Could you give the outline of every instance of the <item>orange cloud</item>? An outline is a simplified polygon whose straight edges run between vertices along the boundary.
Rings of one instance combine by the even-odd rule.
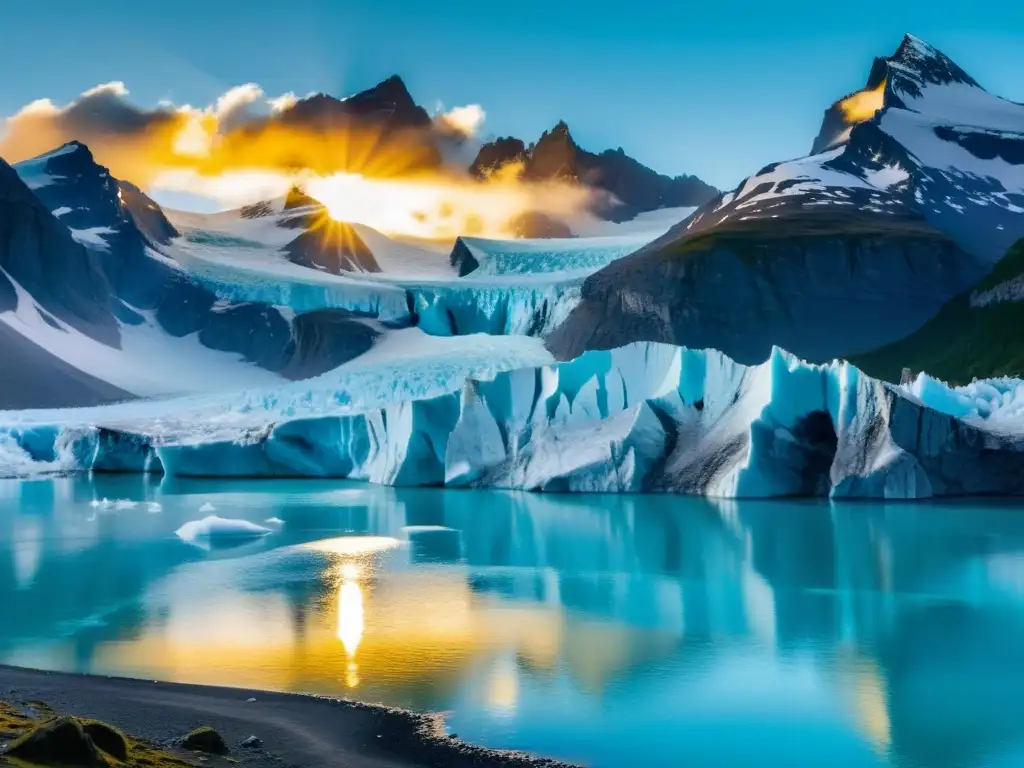
[[[514,169],[505,169],[482,182],[468,177],[464,169],[472,159],[459,158],[460,167],[445,162],[462,149],[475,155],[474,135],[486,116],[479,104],[458,107],[429,119],[424,112],[421,126],[396,125],[386,110],[348,108],[343,101],[320,95],[299,99],[293,93],[270,98],[253,82],[231,88],[208,107],[162,103],[149,110],[130,103],[124,83],[114,82],[94,87],[62,107],[42,98],[4,121],[0,141],[0,154],[11,163],[35,156],[71,140],[83,141],[112,175],[149,190],[160,189],[194,193],[216,200],[227,209],[285,193],[291,185],[300,185],[325,204],[334,218],[367,224],[393,234],[448,238],[464,233],[504,236],[510,220],[523,213],[541,211],[554,216],[572,216],[586,207],[590,193],[578,186],[558,183],[524,184]]]

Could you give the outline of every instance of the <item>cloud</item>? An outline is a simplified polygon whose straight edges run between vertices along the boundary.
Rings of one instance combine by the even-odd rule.
[[[486,112],[480,104],[471,104],[463,106],[456,107],[447,112],[443,112],[435,116],[435,120],[441,127],[466,137],[472,137],[477,135],[486,118]]]
[[[12,163],[46,152],[71,140],[83,141],[113,176],[147,189],[210,198],[226,208],[284,194],[294,184],[310,188],[338,215],[392,232],[422,236],[452,237],[467,231],[494,237],[504,234],[512,217],[535,210],[568,217],[586,207],[590,193],[578,186],[557,183],[528,185],[512,175],[497,175],[484,184],[465,173],[479,148],[478,133],[487,115],[479,104],[439,110],[429,124],[395,124],[390,110],[351,109],[341,100],[319,94],[301,99],[292,93],[269,97],[257,83],[247,83],[231,88],[209,105],[197,106],[162,102],[148,109],[134,104],[123,81],[97,85],[61,107],[46,98],[34,101],[0,123],[0,156]]]
[[[139,107],[129,99],[129,90],[122,81],[92,87],[66,105],[58,106],[48,99],[35,100],[0,123],[0,156],[12,163],[43,153],[73,139],[87,144],[99,162],[109,167],[114,176],[145,187],[163,172],[185,170],[200,175],[214,176],[229,171],[259,171],[308,169],[317,173],[354,172],[374,176],[392,176],[436,166],[440,157],[430,131],[398,131],[362,116],[338,119],[340,100],[323,97],[303,101],[291,93],[269,97],[257,83],[247,83],[229,89],[210,105],[200,107],[162,102],[151,108]],[[309,106],[325,104],[335,111],[324,121]]]

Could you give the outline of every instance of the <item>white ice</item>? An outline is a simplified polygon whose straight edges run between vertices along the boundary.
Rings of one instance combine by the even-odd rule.
[[[213,515],[200,520],[187,523],[182,526],[176,531],[176,535],[185,542],[192,543],[213,543],[224,540],[233,541],[257,539],[272,533],[271,529],[261,526],[245,520],[223,518]]]

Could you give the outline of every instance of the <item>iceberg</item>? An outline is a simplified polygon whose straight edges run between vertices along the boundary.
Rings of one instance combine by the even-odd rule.
[[[215,515],[211,515],[203,519],[186,523],[176,531],[176,535],[185,542],[201,546],[216,546],[228,543],[235,544],[246,542],[261,538],[271,533],[270,529],[245,520],[221,518]]]
[[[91,424],[47,422],[0,427],[0,443],[22,451],[12,470],[19,475],[34,461],[46,470],[161,472],[170,476],[276,477],[344,477],[391,485],[467,487],[556,492],[669,492],[735,498],[798,496],[911,499],[948,495],[1024,493],[1024,446],[1016,397],[1024,382],[981,382],[955,389],[922,377],[902,388],[868,377],[847,361],[813,366],[777,348],[763,365],[743,366],[719,352],[654,343],[637,343],[609,351],[592,351],[569,363],[546,362],[501,370],[441,368],[419,359],[418,368],[438,375],[432,386],[382,386],[376,378],[364,380],[367,392],[349,389],[342,398],[329,377],[319,383],[328,390],[307,398],[318,406],[300,413],[286,397],[267,394],[261,408],[243,396],[212,426],[193,400],[148,404],[149,414],[126,415],[135,404],[88,409]],[[43,414],[72,416],[72,411]]]

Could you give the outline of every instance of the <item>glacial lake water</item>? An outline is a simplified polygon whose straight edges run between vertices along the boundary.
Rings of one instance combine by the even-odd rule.
[[[1024,510],[1015,502],[892,503],[730,502],[664,496],[581,496],[389,488],[321,481],[152,481],[136,476],[0,481],[0,662],[31,667],[335,695],[447,714],[448,728],[464,739],[496,747],[519,748],[603,768],[662,766],[985,768],[1024,766]],[[275,532],[238,546],[197,546],[174,535],[179,526],[210,514],[260,523]],[[107,497],[109,509],[89,504]]]

